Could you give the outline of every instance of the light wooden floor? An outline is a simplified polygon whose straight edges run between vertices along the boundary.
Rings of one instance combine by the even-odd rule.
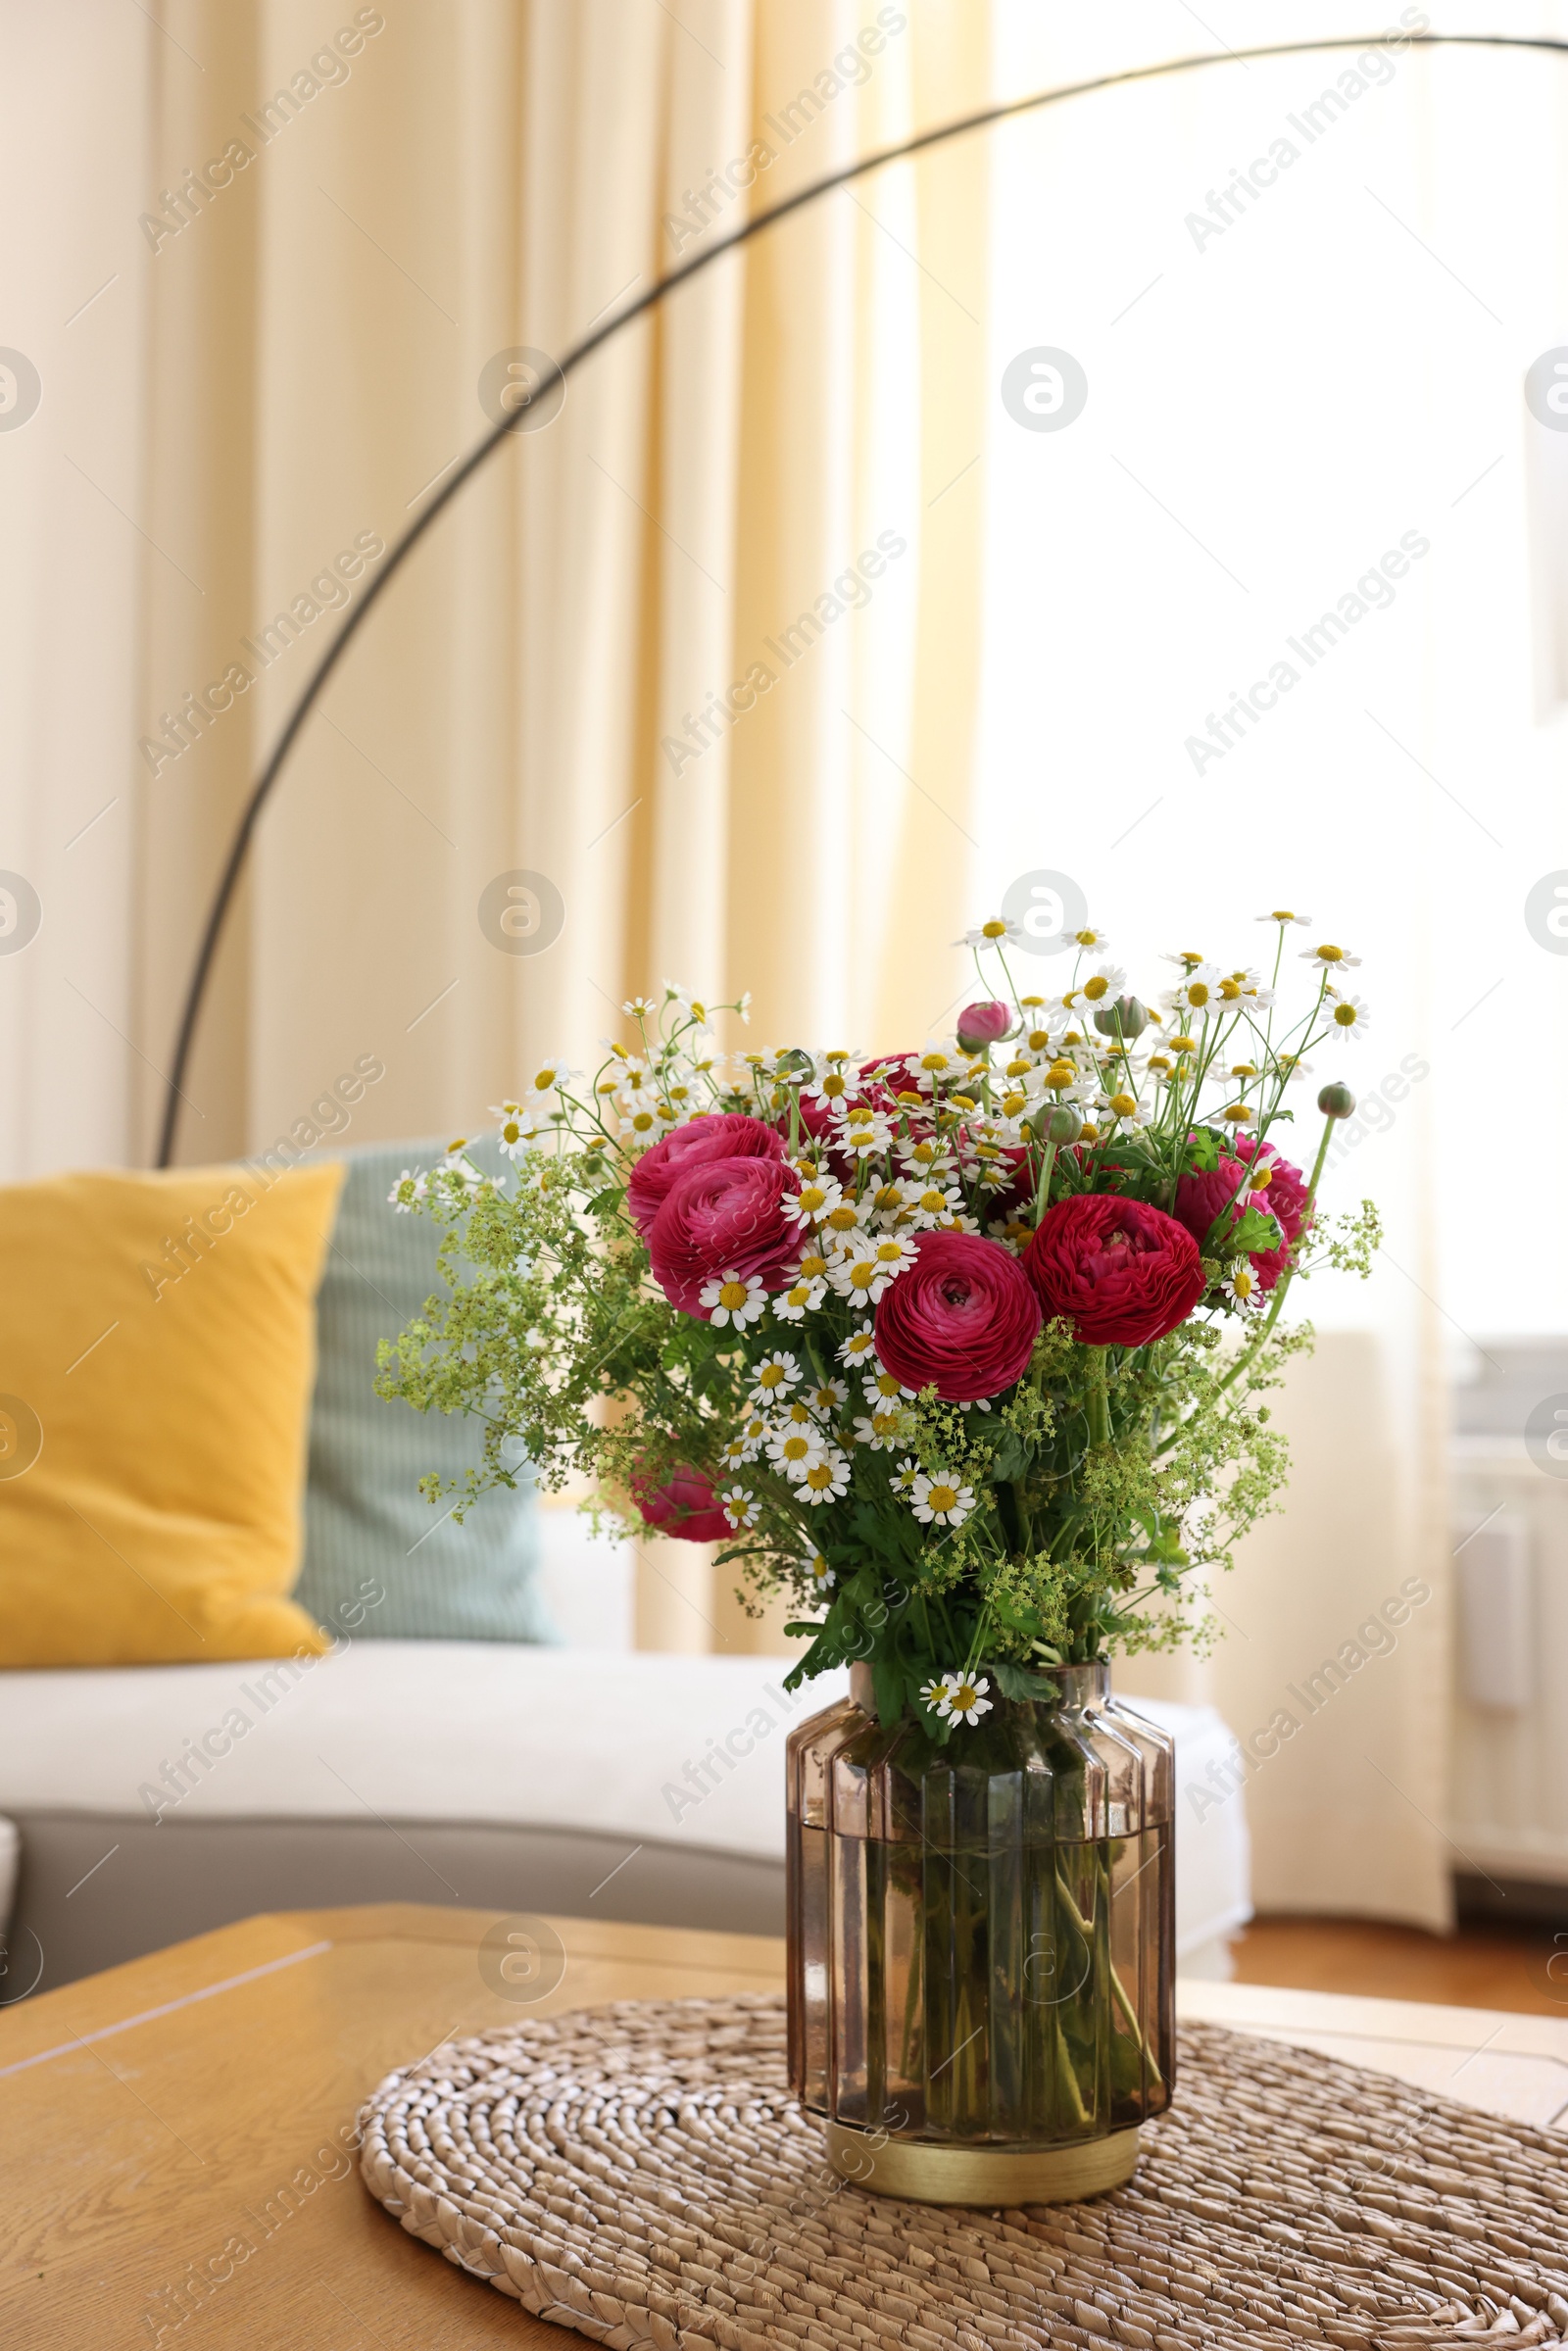
[[[1237,1980],[1244,1983],[1568,2017],[1568,1935],[1543,1926],[1508,1930],[1470,1924],[1448,1938],[1415,1930],[1365,1921],[1266,1918],[1254,1921],[1232,1945]]]

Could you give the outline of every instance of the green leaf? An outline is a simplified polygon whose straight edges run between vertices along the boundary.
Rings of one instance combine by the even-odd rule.
[[[1013,1662],[988,1660],[986,1668],[1004,1696],[1018,1702],[1039,1699],[1054,1699],[1059,1696],[1059,1685],[1050,1676],[1032,1673]]]

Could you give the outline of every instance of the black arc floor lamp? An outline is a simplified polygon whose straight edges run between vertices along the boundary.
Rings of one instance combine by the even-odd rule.
[[[740,224],[619,307],[566,352],[533,395],[548,398],[587,359],[678,288],[775,223],[860,177],[966,135],[1073,98],[1217,66],[1329,51],[1357,50],[1387,44],[1388,33],[1308,40],[1184,57],[1036,92],[954,119],[827,174]],[[320,693],[395,575],[433,523],[520,422],[515,412],[492,426],[394,546],[364,598],[352,611],[302,690],[245,803],[210,906],[185,994],[164,1105],[157,1167],[171,1166],[194,1038],[220,940],[260,815]],[[1399,35],[1400,48],[1429,49],[1449,46],[1568,55],[1568,40],[1491,33],[1421,33]]]

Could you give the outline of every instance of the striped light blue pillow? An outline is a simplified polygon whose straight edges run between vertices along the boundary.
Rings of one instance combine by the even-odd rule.
[[[420,1496],[416,1481],[430,1470],[456,1476],[481,1459],[481,1433],[475,1421],[381,1399],[373,1391],[376,1349],[444,1287],[436,1263],[442,1228],[423,1216],[394,1211],[386,1197],[405,1168],[435,1165],[445,1147],[434,1141],[345,1151],[347,1171],[318,1304],[318,1365],[312,1411],[304,1567],[294,1597],[322,1623],[360,1638],[510,1641],[544,1644],[557,1639],[537,1588],[537,1537],[532,1491],[488,1493],[459,1522]],[[487,1174],[504,1171],[494,1143],[476,1147],[471,1155]]]

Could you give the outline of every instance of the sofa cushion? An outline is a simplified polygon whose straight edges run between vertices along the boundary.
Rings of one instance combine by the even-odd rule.
[[[39,1666],[272,1657],[324,1645],[313,1621],[287,1596],[299,1570],[307,1420],[315,1364],[315,1293],[343,1177],[335,1164],[277,1174],[261,1164],[145,1173],[95,1170],[0,1189],[0,1257],[5,1286],[0,1317],[0,1666]]]
[[[305,1563],[295,1596],[321,1624],[368,1639],[550,1641],[555,1638],[537,1587],[537,1550],[531,1491],[495,1490],[481,1496],[459,1524],[446,1500],[432,1507],[416,1489],[421,1474],[459,1477],[481,1459],[480,1426],[468,1416],[420,1415],[404,1401],[383,1401],[372,1388],[378,1340],[392,1338],[443,1286],[436,1259],[443,1229],[424,1216],[395,1210],[387,1196],[403,1171],[436,1164],[446,1147],[434,1141],[366,1149],[342,1154],[346,1177],[318,1303],[318,1363],[311,1423]],[[501,1174],[505,1163],[492,1141],[472,1148],[470,1155],[487,1174]]]

